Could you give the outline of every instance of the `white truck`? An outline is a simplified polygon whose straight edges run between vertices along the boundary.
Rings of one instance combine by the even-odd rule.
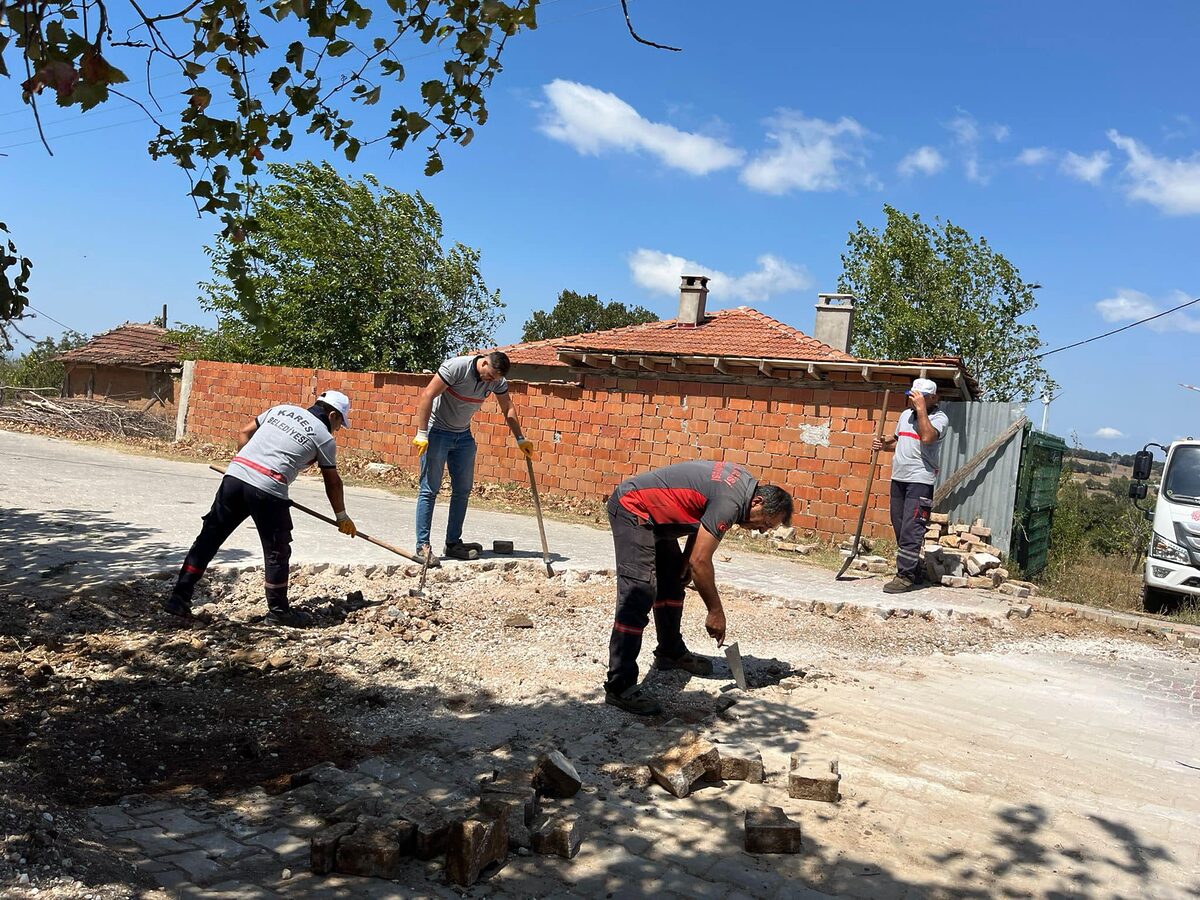
[[[1135,455],[1130,497],[1136,501],[1145,499],[1153,460],[1149,447],[1157,447],[1165,452],[1166,458],[1162,477],[1153,509],[1145,509],[1147,518],[1152,522],[1152,532],[1144,568],[1143,607],[1148,612],[1157,613],[1177,604],[1184,597],[1200,598],[1200,441],[1189,438],[1173,442],[1168,446],[1151,443]]]

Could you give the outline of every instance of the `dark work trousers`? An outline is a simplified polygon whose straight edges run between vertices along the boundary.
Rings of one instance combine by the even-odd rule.
[[[173,594],[178,599],[190,602],[197,583],[224,542],[249,516],[258,530],[264,553],[266,599],[270,610],[286,610],[288,606],[288,579],[291,544],[292,523],[288,501],[267,493],[232,476],[225,476],[222,481],[211,508],[203,518],[203,527],[185,558]]]
[[[897,573],[914,581],[919,580],[919,555],[923,545],[932,510],[933,485],[920,483],[892,480],[890,496],[891,521],[897,544]]]
[[[652,524],[629,513],[614,497],[609,499],[608,510],[616,557],[617,595],[616,614],[610,641],[610,662],[605,687],[610,692],[621,693],[637,683],[639,670],[637,662],[642,643],[642,636],[652,610],[658,642],[655,654],[677,659],[688,651],[681,635],[684,591],[682,580],[684,560],[677,538],[657,536]]]

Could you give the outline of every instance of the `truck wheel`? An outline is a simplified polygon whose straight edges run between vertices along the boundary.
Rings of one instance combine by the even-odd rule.
[[[1166,609],[1175,605],[1175,598],[1172,593],[1149,587],[1144,585],[1142,602],[1143,608],[1146,612],[1156,614],[1162,613]]]

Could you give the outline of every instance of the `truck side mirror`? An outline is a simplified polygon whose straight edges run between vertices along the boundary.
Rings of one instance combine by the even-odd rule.
[[[1134,500],[1141,500],[1146,498],[1147,494],[1147,484],[1144,482],[1131,482],[1129,488],[1129,497]]]
[[[1150,451],[1146,450],[1142,450],[1137,452],[1134,456],[1132,479],[1136,481],[1145,481],[1150,477],[1152,469],[1153,457]]]

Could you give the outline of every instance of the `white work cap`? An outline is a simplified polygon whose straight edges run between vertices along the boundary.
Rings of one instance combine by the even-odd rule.
[[[319,395],[318,401],[322,402],[336,410],[340,415],[344,426],[349,427],[350,425],[349,417],[350,405],[350,400],[344,393],[334,390],[328,390]]]
[[[907,392],[908,394],[919,393],[926,395],[934,395],[938,393],[938,389],[937,385],[933,380],[925,378],[915,378],[912,384],[911,390]]]

